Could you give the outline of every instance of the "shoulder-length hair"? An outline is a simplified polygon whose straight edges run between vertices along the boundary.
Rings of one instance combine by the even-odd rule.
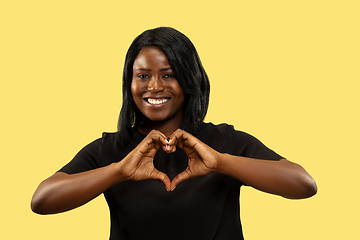
[[[151,46],[156,46],[160,48],[166,56],[178,82],[185,95],[185,99],[183,108],[184,114],[184,120],[181,127],[184,130],[196,136],[199,129],[206,115],[208,107],[210,86],[208,77],[203,67],[197,52],[191,41],[182,33],[170,27],[160,27],[153,29],[147,30],[134,39],[127,52],[123,72],[123,101],[118,122],[118,138],[120,145],[127,145],[133,138],[133,133],[143,121],[145,117],[137,107],[133,99],[131,91],[131,85],[133,74],[133,65],[135,60],[141,49]]]

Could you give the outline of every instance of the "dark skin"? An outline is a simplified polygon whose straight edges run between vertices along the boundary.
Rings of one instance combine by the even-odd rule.
[[[142,142],[123,159],[108,166],[89,171],[71,175],[60,172],[56,173],[41,183],[35,192],[31,203],[32,211],[41,214],[49,214],[67,211],[83,205],[105,191],[112,186],[124,181],[134,181],[156,179],[162,182],[168,191],[172,191],[178,184],[189,179],[215,172],[225,174],[235,178],[248,185],[262,191],[293,199],[308,198],[317,192],[316,184],[310,175],[299,165],[284,159],[277,161],[272,161],[253,159],[220,153],[205,144],[195,137],[179,128],[184,118],[183,113],[183,102],[185,97],[172,71],[165,55],[157,47],[147,47],[140,52],[134,63],[134,69],[132,85],[132,92],[134,100],[139,109],[144,115],[146,119],[139,128],[140,132],[147,135]],[[189,160],[187,169],[175,177],[171,182],[166,174],[157,170],[153,164],[153,159],[157,151],[161,148],[168,153],[174,152],[179,146],[188,156]]]

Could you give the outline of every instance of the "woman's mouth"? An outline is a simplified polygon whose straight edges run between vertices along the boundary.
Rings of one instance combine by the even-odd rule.
[[[145,101],[153,105],[160,105],[165,103],[169,101],[171,99],[169,98],[144,98]]]

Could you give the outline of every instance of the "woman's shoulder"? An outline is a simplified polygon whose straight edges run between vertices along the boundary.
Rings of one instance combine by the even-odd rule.
[[[114,132],[103,132],[101,136],[92,141],[83,147],[79,153],[82,154],[84,153],[89,154],[94,154],[99,155],[105,143],[109,144],[110,143],[116,143],[116,133]]]
[[[116,140],[117,136],[118,133],[116,132],[103,132],[102,135],[102,137],[100,138],[103,144],[105,141],[109,141],[109,140],[111,141]]]
[[[248,141],[245,133],[240,131],[236,131],[233,125],[231,125],[226,123],[216,124],[210,122],[206,123],[202,123],[201,130],[199,135],[199,139],[206,144],[211,147],[220,152],[225,152],[231,154],[235,154],[239,148],[244,148]]]
[[[212,123],[204,123],[202,126],[201,140],[207,144],[211,146],[216,146],[220,151],[240,156],[243,156],[260,159],[274,160],[278,160],[282,158],[281,156],[277,154],[273,151],[265,146],[262,142],[255,137],[245,132],[237,130],[231,125],[225,123],[216,125]]]
[[[225,130],[229,127],[233,127],[233,126],[226,123],[216,124],[215,124],[211,122],[203,122],[201,126],[201,131],[227,131]]]
[[[208,123],[203,123],[202,125],[200,137],[202,141],[209,142],[215,141],[216,142],[222,141],[234,146],[243,145],[241,146],[252,144],[256,144],[260,141],[253,136],[252,135],[245,132],[244,131],[236,130],[234,126],[226,123],[216,124],[210,122]]]
[[[233,134],[245,136],[250,136],[250,135],[242,131],[238,130],[236,130],[234,126],[230,124],[224,123],[218,124],[214,124],[210,122],[206,123],[204,122],[201,127],[201,132],[202,134],[221,135],[225,135],[227,136]]]

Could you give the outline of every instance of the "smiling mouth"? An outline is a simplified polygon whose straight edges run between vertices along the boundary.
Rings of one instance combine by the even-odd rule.
[[[163,104],[169,101],[171,99],[169,98],[144,98],[145,101],[149,103],[154,105],[158,105]]]

